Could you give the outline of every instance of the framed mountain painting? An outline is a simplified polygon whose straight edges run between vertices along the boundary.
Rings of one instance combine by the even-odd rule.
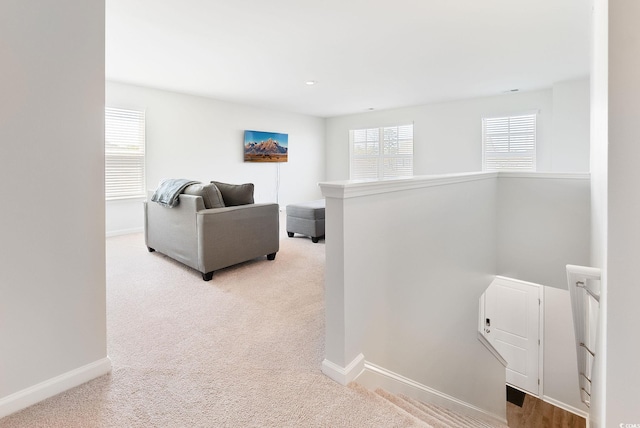
[[[288,134],[276,133],[260,131],[244,130],[244,162],[288,162]]]

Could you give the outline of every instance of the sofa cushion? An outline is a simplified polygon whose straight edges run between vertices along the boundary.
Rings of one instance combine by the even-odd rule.
[[[211,181],[219,190],[222,195],[225,206],[233,206],[250,204],[254,204],[253,192],[254,194],[254,183],[248,183],[239,185],[224,183],[215,181]]]
[[[220,208],[225,207],[224,201],[220,191],[215,184],[210,183],[210,184],[197,183],[191,185],[186,188],[183,193],[190,195],[197,196],[202,196],[204,203],[206,209],[215,208]]]

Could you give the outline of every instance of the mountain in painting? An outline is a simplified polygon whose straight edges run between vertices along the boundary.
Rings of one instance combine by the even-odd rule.
[[[254,155],[278,155],[287,154],[287,147],[283,147],[277,141],[270,138],[268,140],[262,141],[258,143],[254,142],[247,143],[245,146],[245,154]]]

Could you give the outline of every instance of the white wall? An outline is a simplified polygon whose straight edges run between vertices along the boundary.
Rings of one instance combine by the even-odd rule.
[[[587,175],[541,174],[517,174],[501,173],[498,183],[498,206],[497,211],[498,233],[498,258],[497,273],[504,276],[563,289],[567,289],[565,264],[589,265],[590,237],[590,183]]]
[[[575,412],[587,413],[588,409],[581,401],[579,393],[579,388],[575,338],[573,327],[570,298],[568,290],[563,290],[553,287],[544,287],[544,333],[543,337],[544,343],[543,389],[544,399]]]
[[[590,101],[589,78],[559,82],[553,85],[552,147],[551,166],[550,170],[562,172],[589,172],[590,144]]]
[[[465,175],[456,184],[445,181],[458,177],[423,177],[387,182],[358,183],[340,182],[321,184],[327,200],[326,360],[345,368],[362,353],[366,361],[497,415],[501,413],[500,402],[504,404],[504,370],[476,339],[479,298],[496,274],[551,286],[549,308],[545,315],[545,329],[550,344],[545,343],[545,397],[570,409],[585,410],[577,395],[575,345],[566,291],[565,265],[571,263],[586,264],[589,259],[589,180],[586,174],[555,174],[481,173]]]
[[[32,0],[1,2],[0,11],[0,56],[2,60],[0,88],[0,179],[6,189],[0,225],[0,339],[0,417],[87,379],[85,367],[98,364],[102,373],[109,370],[106,345],[104,178],[104,1],[69,0],[62,2]]]
[[[606,362],[606,427],[617,427],[621,424],[640,424],[640,371],[638,367],[640,344],[638,305],[640,301],[640,282],[637,269],[640,258],[640,167],[640,129],[639,125],[640,109],[638,102],[640,95],[640,33],[638,26],[640,19],[640,2],[632,0],[609,1],[608,100],[608,162],[607,205],[608,209],[607,228],[608,234],[606,272],[607,279]]]
[[[496,195],[495,176],[489,175],[470,179],[461,183],[412,188],[429,184],[429,180],[418,177],[409,181],[406,188],[361,195],[347,184],[342,198],[334,197],[323,187],[327,202],[326,358],[344,368],[361,352],[367,361],[477,407],[498,417],[504,417],[506,404],[504,397],[505,369],[477,340],[478,299],[494,277],[496,261],[495,200]]]
[[[480,171],[482,167],[482,156],[481,119],[486,116],[505,115],[530,111],[538,111],[537,139],[538,147],[537,157],[538,171],[550,171],[563,172],[588,171],[589,145],[588,136],[589,124],[588,107],[588,87],[585,80],[574,82],[564,82],[546,90],[507,94],[491,97],[464,100],[358,114],[327,119],[326,133],[327,157],[327,180],[344,180],[349,178],[349,160],[348,133],[350,129],[414,123],[414,171],[416,175]],[[560,109],[559,118],[554,117],[554,105]],[[555,132],[559,133],[557,150]]]
[[[590,247],[590,181],[587,174],[519,174],[501,173],[497,181],[497,274],[545,285],[544,328],[543,393],[545,399],[572,411],[584,412],[588,409],[580,401],[577,373],[575,343],[565,268],[566,264],[589,265]]]
[[[280,112],[225,102],[207,98],[111,82],[106,85],[106,105],[117,107],[146,109],[146,172],[147,188],[153,190],[162,178],[188,178],[205,182],[213,180],[235,183],[254,182],[256,202],[279,202],[282,208],[291,203],[321,198],[317,183],[325,179],[324,119],[304,115]],[[287,163],[244,163],[243,158],[243,133],[245,129],[289,133],[289,158]],[[142,228],[143,223],[141,199],[127,202],[107,203],[107,234]],[[279,193],[277,187],[278,169],[280,174]]]
[[[144,227],[143,202],[146,198],[128,198],[124,199],[110,200],[106,202],[105,210],[106,212],[106,235],[107,237],[132,233],[141,232]]]

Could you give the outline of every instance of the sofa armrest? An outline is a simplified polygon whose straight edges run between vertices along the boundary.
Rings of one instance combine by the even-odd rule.
[[[253,204],[211,209],[205,209],[197,212],[199,270],[204,273],[209,272],[265,255],[276,253],[279,249],[279,205],[274,203]]]
[[[175,207],[169,208],[148,200],[145,204],[145,241],[147,246],[171,257],[193,268],[198,268],[198,256],[196,214],[199,210],[204,210],[204,203],[202,197],[182,194],[179,197],[180,203]]]

